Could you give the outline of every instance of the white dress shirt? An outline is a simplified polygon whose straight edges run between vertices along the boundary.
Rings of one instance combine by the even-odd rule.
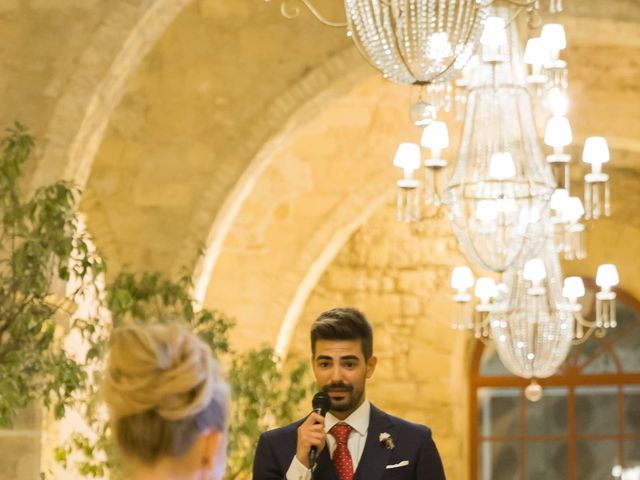
[[[329,412],[326,414],[324,428],[327,434],[326,443],[332,458],[336,447],[336,441],[332,434],[328,434],[331,428],[338,423],[346,423],[352,427],[348,441],[348,448],[351,455],[354,471],[356,470],[363,453],[369,425],[370,415],[370,402],[365,400],[355,411],[344,420],[340,420]],[[297,458],[295,454],[286,475],[286,480],[307,480],[311,478],[311,470],[306,468]]]

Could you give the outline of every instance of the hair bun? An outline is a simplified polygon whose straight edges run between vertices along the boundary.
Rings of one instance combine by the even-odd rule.
[[[114,330],[111,337],[111,352],[104,384],[104,395],[113,416],[118,418],[154,410],[162,417],[168,420],[175,420],[196,414],[208,404],[212,397],[214,386],[219,376],[218,365],[212,356],[210,348],[184,325],[175,324],[131,325]]]

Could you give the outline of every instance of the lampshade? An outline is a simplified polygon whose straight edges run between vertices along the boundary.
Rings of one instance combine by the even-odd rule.
[[[558,51],[566,48],[566,36],[564,28],[561,24],[547,24],[543,26],[540,37],[545,46],[551,51]]]
[[[474,278],[471,269],[467,266],[458,266],[453,269],[451,279],[451,285],[454,289],[458,290],[463,291],[473,286],[474,282]]]
[[[581,277],[575,276],[571,276],[566,278],[565,277],[562,293],[563,297],[573,300],[585,296],[585,289],[583,281]]]
[[[494,279],[490,277],[479,277],[476,283],[474,292],[475,296],[479,298],[482,304],[487,304],[493,298],[497,295],[497,289],[496,284]]]
[[[435,121],[423,128],[423,133],[421,139],[421,145],[428,148],[435,149],[443,149],[449,147],[449,137],[446,123],[441,121]]]
[[[505,28],[506,24],[503,18],[495,16],[491,16],[486,19],[484,28],[481,35],[480,42],[483,46],[496,48],[494,47],[506,46],[507,40]]]
[[[513,159],[509,152],[496,152],[491,155],[489,166],[489,177],[496,180],[504,180],[516,177],[516,171]]]
[[[533,37],[528,40],[525,48],[524,59],[524,63],[532,65],[544,65],[549,61],[549,57],[548,50],[546,46],[539,37]]]
[[[544,140],[545,144],[555,148],[560,147],[564,147],[570,144],[573,140],[571,127],[567,118],[563,116],[552,116],[548,121],[545,130]]]
[[[603,264],[598,267],[596,277],[596,284],[603,289],[607,289],[618,284],[619,282],[619,278],[617,270],[614,264]]]
[[[579,197],[571,197],[566,200],[562,210],[562,214],[563,220],[567,222],[572,223],[578,222],[585,212],[582,202]]]
[[[595,136],[593,137],[588,137],[585,141],[583,152],[583,162],[591,164],[597,163],[599,164],[608,162],[610,159],[609,149],[605,137]]]
[[[419,145],[407,142],[402,142],[399,146],[396,152],[393,163],[397,167],[403,168],[406,170],[415,170],[419,168],[421,158]]]
[[[527,261],[524,266],[523,273],[523,278],[530,281],[534,282],[538,282],[542,280],[546,277],[546,271],[544,263],[542,259],[538,258],[534,258]]]
[[[547,105],[553,116],[565,116],[568,110],[569,102],[567,95],[557,87],[552,87],[554,88],[550,89],[547,95]]]
[[[554,190],[554,191],[551,197],[550,204],[551,209],[559,211],[563,211],[565,203],[569,197],[567,190],[562,188],[558,188]]]

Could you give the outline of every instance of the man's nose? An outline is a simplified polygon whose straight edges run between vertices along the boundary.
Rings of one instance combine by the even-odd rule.
[[[332,368],[331,373],[331,382],[334,383],[338,383],[342,382],[343,378],[342,374],[342,370],[339,365],[336,365]]]

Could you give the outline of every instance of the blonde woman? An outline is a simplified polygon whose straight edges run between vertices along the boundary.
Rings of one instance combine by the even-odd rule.
[[[220,374],[220,368],[209,347],[185,326],[176,324],[133,325],[114,330],[110,344],[109,361],[104,384],[104,391],[117,444],[122,454],[127,478],[134,480],[216,480],[223,478],[226,456],[226,429],[228,397],[228,388]]]

